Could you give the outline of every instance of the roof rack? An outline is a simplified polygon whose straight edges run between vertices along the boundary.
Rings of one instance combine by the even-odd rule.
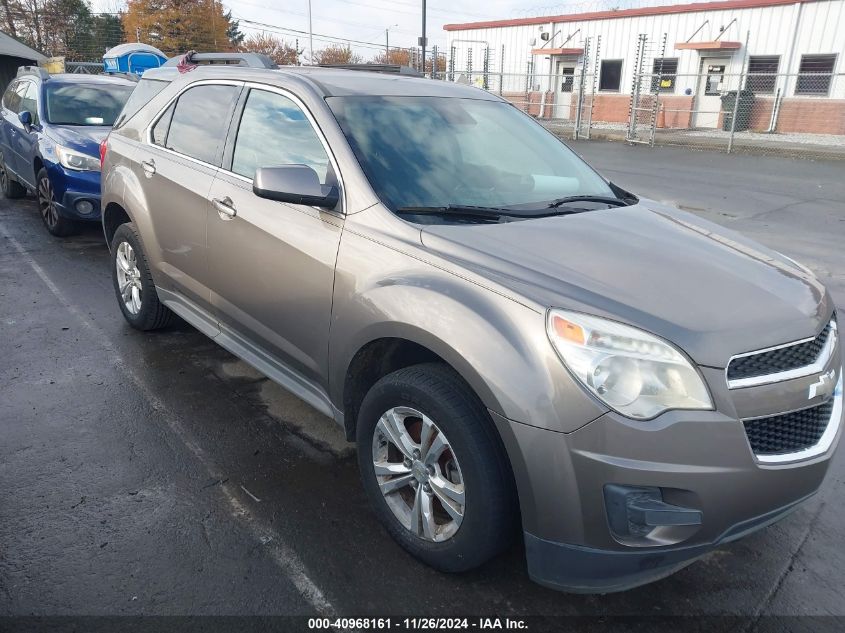
[[[319,67],[351,70],[355,70],[406,75],[410,76],[423,77],[424,75],[415,69],[409,66],[394,64],[363,63],[359,64],[319,64]]]
[[[20,77],[26,75],[31,75],[38,76],[41,80],[46,80],[50,78],[50,74],[46,69],[36,66],[22,66],[18,68],[16,77]]]
[[[98,75],[103,76],[119,77],[136,83],[140,81],[140,77],[138,74],[129,72],[102,72]]]
[[[279,67],[267,56],[262,54],[252,53],[198,53],[191,51],[183,55],[173,57],[167,60],[163,66],[169,66],[209,64],[222,64],[241,65],[256,68],[274,69]]]

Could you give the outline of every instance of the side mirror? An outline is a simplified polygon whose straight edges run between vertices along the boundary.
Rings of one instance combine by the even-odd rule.
[[[33,120],[31,111],[24,110],[19,113],[18,118],[23,125],[28,131],[32,126]]]
[[[267,199],[295,204],[299,204],[331,209],[335,207],[339,200],[339,192],[336,186],[321,185],[318,175],[312,168],[305,165],[284,165],[286,166],[263,167],[256,170],[253,182],[253,191],[255,195]]]

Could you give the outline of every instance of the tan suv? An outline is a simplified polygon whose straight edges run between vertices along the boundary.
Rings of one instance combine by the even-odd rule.
[[[175,313],[340,424],[356,443],[364,489],[381,521],[404,549],[440,570],[459,571],[479,565],[507,546],[521,529],[531,577],[553,588],[592,592],[620,590],[664,576],[718,546],[781,518],[820,487],[839,437],[842,417],[842,358],[831,296],[807,269],[775,251],[686,213],[634,196],[602,178],[541,126],[498,96],[467,86],[394,74],[303,67],[277,68],[259,56],[206,54],[145,73],[102,149],[104,231],[111,248],[117,302],[128,323],[143,331],[165,326]]]

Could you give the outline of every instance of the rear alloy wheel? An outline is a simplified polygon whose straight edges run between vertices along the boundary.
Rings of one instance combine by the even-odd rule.
[[[142,286],[135,252],[129,242],[123,241],[118,246],[115,259],[118,288],[125,308],[130,314],[136,315],[140,312],[142,305],[141,297]]]
[[[364,489],[375,512],[393,538],[412,555],[440,571],[459,572],[479,566],[507,547],[512,540],[519,518],[515,489],[509,463],[497,431],[484,406],[462,378],[445,364],[426,363],[397,370],[376,382],[364,398],[357,419],[358,460]]]
[[[6,198],[11,199],[22,198],[26,193],[26,189],[9,174],[5,165],[4,157],[0,154],[0,188]]]
[[[73,234],[78,227],[76,222],[62,216],[59,212],[58,204],[55,198],[53,188],[46,169],[42,168],[39,172],[37,178],[38,182],[37,191],[37,196],[40,215],[48,231],[52,234],[59,237],[64,237]]]
[[[144,331],[159,329],[170,324],[174,315],[159,299],[139,237],[133,224],[127,223],[119,226],[112,239],[111,248],[114,290],[122,313],[127,321],[132,327]]]

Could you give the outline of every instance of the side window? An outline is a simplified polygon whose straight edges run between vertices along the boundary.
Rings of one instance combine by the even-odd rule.
[[[220,165],[223,147],[234,103],[241,88],[229,85],[201,85],[186,91],[178,98],[166,138],[166,148],[213,165]]]
[[[33,124],[37,124],[39,122],[38,111],[38,87],[33,82],[22,82],[27,85],[22,97],[20,107],[20,111],[27,111],[31,112]]]
[[[175,107],[175,103],[172,103],[153,126],[152,129],[152,142],[156,145],[164,147],[166,140],[172,117]]]
[[[15,113],[19,112],[20,98],[16,91],[20,84],[20,81],[13,81],[8,86],[3,96],[2,103],[3,106]]]
[[[322,184],[326,184],[329,172],[329,160],[324,148],[309,120],[301,109],[290,99],[280,94],[254,89],[249,94],[242,114],[233,153],[232,171],[245,177],[252,178],[257,168],[264,167],[297,164],[307,165],[316,171]]]

